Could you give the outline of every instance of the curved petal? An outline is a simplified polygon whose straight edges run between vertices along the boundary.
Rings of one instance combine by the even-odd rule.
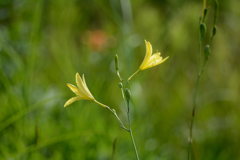
[[[76,82],[78,87],[81,92],[85,94],[85,87],[83,86],[83,82],[79,74],[80,73],[76,73]]]
[[[166,58],[162,60],[162,56],[161,59],[158,59],[152,63],[145,67],[147,68],[144,69],[147,69],[158,65],[166,61],[169,57],[166,57]]]
[[[78,96],[76,97],[74,97],[68,100],[64,105],[65,108],[67,106],[78,100],[84,99],[82,97]]]
[[[88,94],[89,97],[92,97],[93,100],[94,98],[89,90],[85,81],[85,79],[84,74],[82,75],[83,85],[85,89]]]
[[[156,63],[157,60],[160,60],[161,62],[162,58],[160,55],[160,52],[153,54],[150,58],[146,65],[147,66],[151,64]]]
[[[143,61],[139,68],[140,68],[140,71],[148,61],[150,59],[152,52],[152,47],[150,43],[151,42],[147,42],[145,39],[146,51],[146,53]]]
[[[81,95],[81,93],[78,88],[71,84],[67,83],[67,86],[77,95]]]
[[[146,45],[146,51],[147,59],[149,59],[152,54],[152,46],[150,42],[145,41]]]
[[[85,98],[83,99],[93,100],[94,98],[88,89],[86,85],[85,79],[84,78],[84,74],[82,79],[81,77],[80,77],[78,73],[76,73],[76,82],[79,88],[79,90],[82,94],[83,95],[87,98]]]
[[[161,59],[161,61],[156,61],[156,62],[155,66],[160,64],[166,61],[169,57],[170,56],[167,57],[162,60],[162,56]]]

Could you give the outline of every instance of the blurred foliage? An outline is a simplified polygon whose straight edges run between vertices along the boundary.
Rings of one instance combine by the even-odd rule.
[[[60,159],[94,159],[103,160],[111,158],[114,139],[117,137],[115,160],[130,159],[135,159],[134,151],[129,134],[120,127],[118,122],[108,110],[88,101],[79,101],[63,109],[64,104],[73,94],[65,83],[75,84],[75,72],[84,73],[89,88],[96,99],[116,110],[123,122],[127,124],[127,119],[125,109],[118,84],[119,80],[115,72],[114,57],[118,53],[121,74],[126,79],[137,70],[143,59],[145,52],[144,38],[151,42],[155,53],[159,49],[163,57],[170,56],[168,60],[159,66],[143,71],[133,78],[130,84],[132,94],[131,107],[133,132],[139,153],[140,159],[155,160],[171,160],[186,159],[193,94],[197,76],[198,26],[198,22],[202,7],[202,1],[196,1],[184,0],[180,1],[136,0],[67,0],[0,0],[0,102],[1,106],[0,117],[0,159]],[[240,108],[239,104],[240,86],[239,58],[240,43],[240,1],[236,0],[229,1],[221,0],[219,18],[217,23],[218,31],[213,41],[211,54],[208,61],[207,67],[201,79],[193,135],[193,150],[195,159],[213,160],[240,159],[239,147],[240,149]],[[213,4],[210,4],[210,9],[207,19],[207,36],[210,36],[213,19]]]

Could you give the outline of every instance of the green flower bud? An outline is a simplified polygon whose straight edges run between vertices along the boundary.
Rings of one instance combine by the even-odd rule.
[[[115,115],[116,112],[115,109],[112,109],[112,111]]]
[[[121,82],[118,84],[119,88],[122,88],[123,86],[122,82]]]
[[[116,53],[115,58],[115,63],[116,71],[120,70],[119,69],[119,68],[118,55]]]
[[[204,22],[208,12],[208,8],[207,7],[204,9],[203,22]]]
[[[212,32],[212,37],[216,35],[215,34],[217,33],[217,27],[215,25]]]
[[[204,16],[205,18],[208,12],[208,9],[207,6],[204,10]]]
[[[126,87],[125,92],[126,98],[129,99],[131,98],[131,93],[129,89],[127,88]]]
[[[206,32],[206,25],[204,23],[200,23],[200,32],[202,37],[204,37],[204,36]]]
[[[206,60],[208,60],[208,58],[210,54],[211,50],[210,52],[210,46],[208,45],[207,44],[204,51],[205,59]]]

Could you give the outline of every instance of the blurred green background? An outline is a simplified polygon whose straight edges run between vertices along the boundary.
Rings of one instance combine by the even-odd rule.
[[[145,55],[145,48],[144,39],[151,42],[154,52],[160,51],[163,57],[171,56],[168,60],[159,66],[143,71],[133,78],[129,86],[132,93],[131,106],[132,128],[140,159],[145,160],[172,160],[187,159],[187,153],[189,129],[194,90],[197,77],[198,23],[202,8],[202,1],[180,0],[163,1],[153,0],[48,0],[0,0],[0,148],[0,159],[39,160],[43,159],[56,160],[64,160],[68,159],[99,160],[111,159],[114,139],[117,138],[114,160],[135,159],[135,155],[129,134],[119,126],[118,120],[108,110],[92,102],[83,100],[75,102],[64,109],[63,104],[75,94],[66,86],[67,82],[75,85],[75,73],[84,74],[89,88],[95,98],[99,101],[115,109],[122,120],[127,127],[127,115],[118,84],[119,80],[115,72],[114,59],[115,54],[119,55],[120,71],[121,75],[126,79],[137,70]],[[200,81],[199,92],[193,134],[193,153],[196,160],[240,160],[240,107],[239,103],[240,87],[239,59],[240,43],[240,0],[221,0],[217,25],[218,32],[212,43],[212,51],[205,71]],[[211,34],[213,19],[213,4],[211,4],[207,20],[207,38]],[[208,38],[203,43],[209,43]]]

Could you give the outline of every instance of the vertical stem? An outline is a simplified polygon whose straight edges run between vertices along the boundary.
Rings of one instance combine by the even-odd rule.
[[[137,160],[139,160],[139,158],[136,146],[134,140],[131,128],[130,115],[129,102],[129,98],[126,98],[125,92],[124,92],[128,84],[132,77],[136,75],[140,70],[137,70],[133,75],[128,78],[125,88],[124,86],[119,87],[121,88],[121,90],[122,94],[124,102],[124,103],[126,107],[128,118],[129,125],[129,129],[126,129],[123,125],[120,120],[119,120],[122,125],[122,128],[129,132],[131,137],[131,138],[134,148]],[[117,69],[117,74],[121,82],[123,83],[123,80],[120,75],[118,70]],[[113,112],[112,109],[111,111]]]
[[[127,105],[128,107],[126,100],[124,92],[124,90],[125,89],[121,88],[122,95],[123,97],[124,103],[126,107],[126,111],[128,112],[128,108]]]
[[[201,75],[201,54],[202,40],[203,36],[202,38],[201,34],[199,30],[199,44],[198,59],[198,74],[197,81],[194,93],[193,105],[192,110],[192,115],[190,125],[189,141],[188,144],[189,142],[188,149],[188,160],[190,160],[191,155],[191,151],[192,139],[193,135],[192,133],[194,120],[195,112],[196,104],[196,100],[199,84],[200,79]]]
[[[129,99],[127,99],[127,106],[128,110],[127,111],[128,116],[129,128],[129,132],[131,137],[135,152],[137,159],[138,160],[139,160],[139,158],[136,146],[134,140],[131,128],[130,116],[129,107]]]

